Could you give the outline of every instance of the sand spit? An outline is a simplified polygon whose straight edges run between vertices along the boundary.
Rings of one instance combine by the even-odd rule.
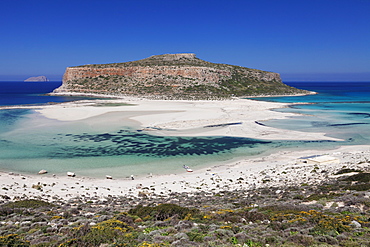
[[[131,120],[137,121],[144,130],[151,130],[153,134],[185,136],[228,136],[275,140],[339,140],[337,139],[325,136],[325,133],[310,133],[271,128],[263,125],[263,121],[274,119],[282,119],[292,117],[298,115],[291,113],[284,113],[273,111],[272,109],[287,107],[290,104],[280,103],[266,102],[244,99],[205,101],[167,100],[150,100],[138,98],[128,97],[127,98],[107,100],[81,101],[45,106],[36,110],[48,118],[55,119],[62,121],[74,121],[87,119],[105,114],[111,112],[122,113],[123,116],[132,114],[128,118]],[[101,105],[108,104],[104,107],[96,107],[97,104]],[[130,105],[118,105],[126,103]],[[113,104],[117,106],[109,106]]]

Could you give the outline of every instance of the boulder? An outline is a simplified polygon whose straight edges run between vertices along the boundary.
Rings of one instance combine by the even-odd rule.
[[[75,173],[71,172],[67,172],[67,175],[70,177],[75,177]]]
[[[47,171],[43,169],[44,170],[41,170],[37,173],[40,174],[46,174],[47,172]]]

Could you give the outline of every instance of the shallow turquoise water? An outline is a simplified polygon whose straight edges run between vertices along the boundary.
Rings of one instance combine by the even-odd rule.
[[[344,139],[344,142],[322,141],[266,141],[244,138],[220,137],[185,137],[157,136],[141,131],[141,127],[137,126],[132,122],[122,122],[118,124],[109,124],[114,115],[99,116],[107,121],[97,121],[93,119],[69,122],[59,121],[45,118],[32,110],[17,109],[9,110],[0,110],[0,169],[4,171],[12,171],[26,173],[36,173],[43,168],[54,174],[64,174],[68,171],[72,171],[79,175],[95,177],[103,177],[108,174],[117,177],[127,177],[132,174],[137,175],[176,173],[183,172],[182,165],[188,165],[194,169],[211,165],[222,164],[234,160],[272,153],[280,150],[293,149],[329,149],[339,145],[370,144],[370,104],[367,84],[356,88],[348,88],[329,85],[317,95],[298,97],[285,97],[262,99],[271,101],[290,102],[305,102],[314,104],[295,105],[278,111],[286,111],[304,114],[290,119],[265,121],[264,124],[272,127],[311,132],[324,132],[331,136]],[[311,89],[308,84],[301,86],[319,92],[321,84],[315,86]]]
[[[81,174],[92,176],[101,176],[105,173],[113,174],[117,177],[123,177],[131,174],[168,173],[183,171],[182,166],[187,165],[194,166],[220,162],[231,159],[244,154],[238,154],[237,148],[246,147],[254,150],[250,154],[262,152],[257,148],[269,142],[240,138],[218,137],[205,137],[201,138],[158,136],[146,134],[128,122],[121,123],[122,126],[92,124],[94,120],[67,122],[48,119],[31,110],[0,110],[1,123],[0,138],[0,168],[4,170],[35,173],[42,169],[46,169],[51,173],[57,174],[72,170]]]
[[[318,92],[318,94],[298,97],[281,97],[261,98],[257,100],[263,100],[279,102],[300,102],[305,104],[292,105],[291,107],[282,109],[277,109],[277,111],[298,113],[303,115],[283,120],[272,120],[264,123],[267,125],[278,128],[311,132],[323,132],[332,137],[342,138],[346,140],[348,144],[370,144],[370,82],[355,82],[351,83],[335,82],[327,83],[293,83],[292,85],[301,88]]]
[[[29,173],[37,173],[40,169],[45,169],[54,174],[64,174],[68,171],[73,171],[80,175],[98,177],[112,174],[116,177],[126,177],[131,175],[164,174],[183,172],[182,165],[188,165],[194,169],[211,165],[215,165],[246,157],[250,157],[288,148],[302,148],[333,145],[338,145],[334,142],[265,141],[245,138],[225,137],[177,137],[152,135],[142,131],[130,122],[123,122],[121,126],[111,125],[98,126],[92,119],[80,121],[66,122],[44,118],[41,114],[28,110],[1,110],[0,119],[4,119],[0,133],[0,166],[1,170]]]

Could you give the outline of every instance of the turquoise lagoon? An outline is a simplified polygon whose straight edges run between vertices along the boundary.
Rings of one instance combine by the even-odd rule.
[[[352,145],[369,144],[370,105],[369,98],[369,83],[364,83],[356,86],[324,83],[320,84],[300,83],[293,86],[319,92],[315,95],[296,97],[259,98],[258,100],[266,100],[284,102],[293,102],[316,103],[296,105],[278,110],[300,113],[295,117],[284,120],[272,120],[262,123],[268,126],[311,132],[324,132],[331,136],[343,139],[343,141],[275,141],[228,137],[195,137],[161,136],[142,131],[142,127],[131,121],[113,121],[117,116],[113,114],[106,116],[100,116],[85,120],[71,122],[48,119],[31,109],[8,109],[0,110],[0,170],[34,174],[43,168],[54,174],[64,174],[68,171],[74,171],[78,176],[103,177],[108,174],[117,177],[127,177],[131,175],[142,176],[150,174],[167,174],[183,172],[182,165],[187,165],[195,169],[212,165],[222,164],[235,160],[264,155],[287,149],[329,149],[341,145]],[[48,97],[33,94],[32,97]],[[115,124],[100,124],[103,122]]]

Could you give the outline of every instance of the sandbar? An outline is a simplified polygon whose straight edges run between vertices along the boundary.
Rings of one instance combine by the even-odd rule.
[[[338,139],[326,136],[325,133],[312,133],[272,128],[261,124],[265,121],[273,119],[282,119],[297,116],[297,114],[273,111],[273,109],[287,107],[291,104],[285,103],[266,102],[247,99],[204,101],[168,100],[149,100],[131,97],[113,100],[102,100],[79,102],[72,102],[44,107],[36,110],[41,113],[45,117],[62,121],[73,121],[87,119],[111,112],[120,113],[124,116],[130,115],[128,118],[137,122],[145,130],[150,130],[162,135],[193,136],[227,136],[274,140],[338,140]],[[131,105],[99,107],[93,106],[96,104],[113,103],[127,103]]]

